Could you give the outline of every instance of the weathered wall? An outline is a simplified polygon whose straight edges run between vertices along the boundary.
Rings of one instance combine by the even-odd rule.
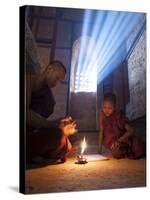
[[[128,62],[128,73],[129,81],[130,97],[130,101],[127,106],[126,108],[126,112],[128,116],[131,120],[142,116],[146,114],[146,33],[144,30],[144,32],[140,38],[134,49],[127,62]]]
[[[78,93],[71,93],[70,109],[69,112],[70,114],[77,123],[78,125],[78,129],[81,131],[91,131],[96,130],[96,93],[92,93],[80,92]]]

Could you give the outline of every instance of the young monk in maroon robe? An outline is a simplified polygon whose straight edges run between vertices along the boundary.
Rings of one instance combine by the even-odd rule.
[[[118,158],[118,159],[127,157],[135,159],[137,159],[145,156],[145,146],[143,142],[138,138],[134,136],[134,132],[132,127],[129,124],[129,122],[127,118],[121,111],[117,110],[116,109],[116,99],[115,95],[111,93],[106,93],[108,94],[104,95],[104,99],[102,107],[102,111],[100,111],[99,128],[99,141],[98,145],[99,149],[99,153],[101,153],[102,142],[104,138],[104,143],[105,147],[111,150],[112,155],[114,158]]]

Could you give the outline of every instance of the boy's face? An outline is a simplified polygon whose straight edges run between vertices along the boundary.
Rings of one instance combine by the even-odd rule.
[[[112,102],[110,101],[104,101],[103,104],[102,108],[103,112],[105,115],[106,116],[108,117],[109,116],[114,112],[114,106]]]

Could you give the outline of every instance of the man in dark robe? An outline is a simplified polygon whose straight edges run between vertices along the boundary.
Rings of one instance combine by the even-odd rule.
[[[37,51],[37,47],[32,33],[27,23],[26,22],[25,31],[25,57],[26,75],[26,106],[26,134],[25,138],[26,150],[26,160],[29,161],[44,159],[56,161],[58,160],[65,161],[72,148],[71,144],[68,138],[68,136],[74,133],[76,125],[72,120],[66,125],[62,125],[61,121],[60,119],[54,120],[49,120],[48,118],[53,112],[54,107],[55,103],[51,88],[55,87],[60,81],[64,80],[66,72],[65,66],[59,61],[53,61],[46,67],[44,71],[40,71],[40,65],[38,60]]]

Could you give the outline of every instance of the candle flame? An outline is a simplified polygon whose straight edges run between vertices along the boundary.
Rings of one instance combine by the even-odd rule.
[[[81,145],[81,154],[83,154],[85,150],[86,147],[85,136]]]

